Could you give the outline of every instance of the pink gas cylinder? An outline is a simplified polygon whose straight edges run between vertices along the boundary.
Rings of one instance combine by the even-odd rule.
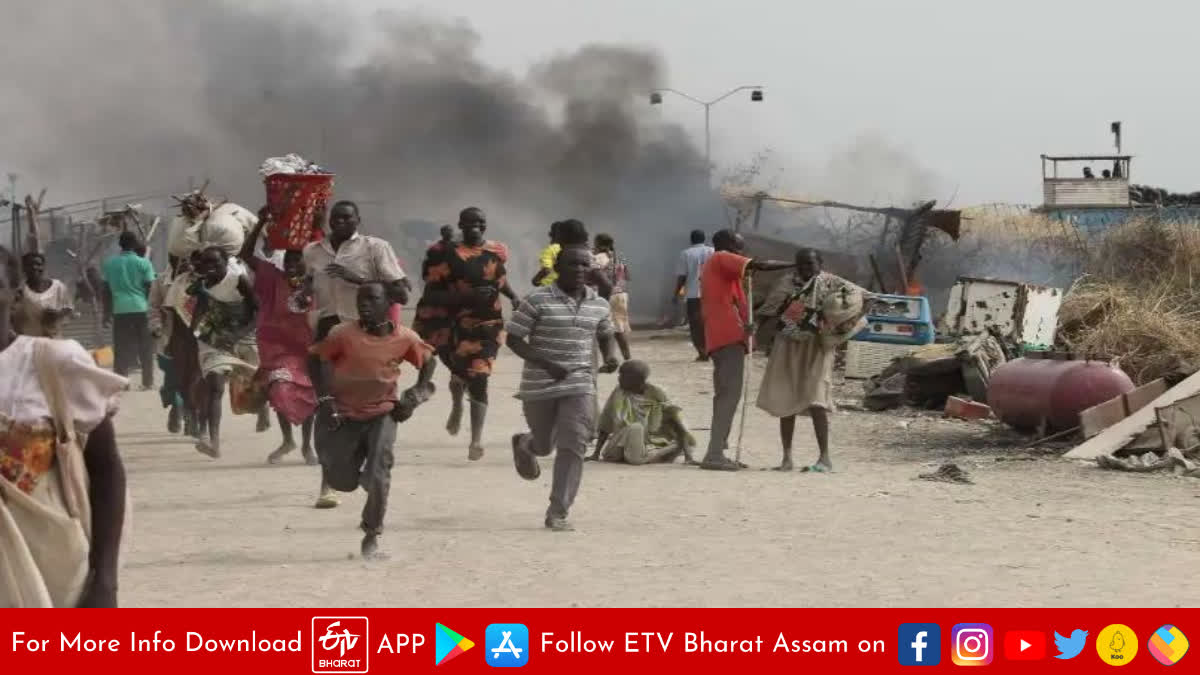
[[[1030,358],[1019,358],[1001,365],[991,372],[988,383],[988,403],[997,417],[1014,428],[1026,431],[1035,431],[1045,422],[1047,431],[1066,431],[1079,425],[1079,415],[1082,411],[1133,390],[1135,386],[1131,379],[1120,369],[1105,362]]]

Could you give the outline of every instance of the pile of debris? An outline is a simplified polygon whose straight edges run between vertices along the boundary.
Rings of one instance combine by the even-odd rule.
[[[908,406],[926,409],[944,409],[952,398],[986,402],[989,373],[1010,358],[1000,340],[989,334],[964,337],[953,343],[932,344],[917,348],[907,355],[895,359],[883,372],[864,383],[865,394],[862,407],[875,412]]]
[[[1196,373],[1168,390],[1163,380],[1155,381],[1123,396],[1085,411],[1081,414],[1083,436],[1087,439],[1065,455],[1070,459],[1094,460],[1103,468],[1135,472],[1167,471],[1180,475],[1200,478],[1200,373]]]

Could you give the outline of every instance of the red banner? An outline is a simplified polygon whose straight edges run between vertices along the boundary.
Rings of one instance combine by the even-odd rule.
[[[1117,665],[1125,672],[1145,672],[1200,659],[1188,653],[1188,636],[1200,634],[1200,609],[768,609],[668,609],[224,610],[137,610],[104,611],[10,610],[0,611],[0,663],[5,673],[89,672],[224,673],[374,673],[478,671],[489,668],[521,668],[531,672],[626,673],[754,669],[746,672],[896,672],[979,667],[1010,672],[1096,672]]]

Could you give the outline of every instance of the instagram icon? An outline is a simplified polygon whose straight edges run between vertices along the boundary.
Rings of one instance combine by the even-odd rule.
[[[958,666],[982,666],[990,664],[993,658],[993,630],[989,624],[954,624],[952,631],[952,662]]]

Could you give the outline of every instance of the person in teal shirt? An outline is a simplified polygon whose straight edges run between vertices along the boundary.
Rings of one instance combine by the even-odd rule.
[[[118,241],[121,252],[105,261],[102,267],[102,277],[105,289],[103,295],[105,324],[113,327],[114,372],[125,377],[132,365],[140,365],[143,388],[153,389],[154,375],[154,346],[149,325],[149,289],[155,278],[153,266],[145,256],[145,248],[136,233],[127,230],[121,234]]]

